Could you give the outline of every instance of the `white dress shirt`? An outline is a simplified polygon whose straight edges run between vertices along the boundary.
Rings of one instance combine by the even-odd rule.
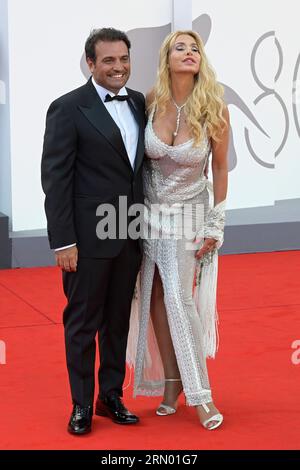
[[[115,94],[98,84],[96,82],[92,76],[92,82],[98,94],[104,105],[119,129],[127,152],[130,163],[133,169],[134,169],[138,141],[139,127],[132,113],[127,101],[118,101],[116,100],[105,102],[106,95],[114,96]],[[75,243],[70,245],[54,249],[56,251],[66,249],[77,245]],[[128,95],[127,91],[125,87],[119,90],[118,95]]]
[[[127,101],[118,101],[116,100],[105,102],[106,95],[115,96],[115,94],[96,83],[92,76],[92,82],[96,89],[101,100],[120,130],[125,147],[132,167],[134,170],[135,159],[136,155],[139,131],[138,125],[134,117]],[[124,86],[117,94],[122,96],[128,94],[126,89]]]

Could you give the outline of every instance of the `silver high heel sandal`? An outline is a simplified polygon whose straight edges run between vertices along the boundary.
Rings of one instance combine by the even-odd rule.
[[[164,402],[161,403],[156,411],[156,414],[159,416],[165,416],[174,414],[177,410],[177,404],[179,396],[181,393],[183,389],[181,387],[181,389],[174,404],[174,407],[168,405],[163,403]],[[181,382],[181,379],[165,379],[165,382]]]
[[[218,427],[222,424],[223,420],[223,415],[220,413],[216,413],[216,414],[212,416],[203,422],[201,422],[201,423],[205,429],[210,430],[216,429]],[[207,414],[211,411],[210,410],[206,403],[199,405],[203,407]],[[216,423],[211,426],[208,425],[213,422],[216,421],[214,422]]]

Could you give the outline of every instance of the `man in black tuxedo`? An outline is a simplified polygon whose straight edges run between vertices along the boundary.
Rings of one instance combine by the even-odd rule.
[[[118,236],[118,225],[116,238],[106,238],[96,233],[100,204],[110,204],[115,208],[117,216],[125,217],[127,229],[132,219],[119,211],[119,197],[126,198],[128,207],[135,203],[143,204],[142,167],[144,151],[145,106],[143,94],[124,87],[130,75],[130,42],[126,34],[110,27],[92,31],[85,45],[86,57],[92,76],[85,85],[57,99],[50,105],[47,115],[42,162],[42,184],[45,195],[45,209],[47,218],[50,247],[55,250],[56,261],[63,271],[63,286],[68,302],[64,312],[66,354],[72,398],[74,407],[68,426],[69,433],[84,434],[91,430],[94,393],[95,339],[98,332],[100,358],[99,381],[99,394],[96,404],[95,414],[112,418],[114,422],[122,424],[138,423],[138,418],[126,409],[121,399],[126,366],[125,361],[131,302],[141,259],[141,247],[138,239]]]

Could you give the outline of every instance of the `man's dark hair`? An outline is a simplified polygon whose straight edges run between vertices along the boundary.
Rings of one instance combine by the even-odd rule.
[[[100,29],[96,29],[92,30],[85,44],[85,50],[86,58],[90,58],[95,64],[96,58],[96,54],[95,47],[98,41],[110,42],[119,41],[124,41],[127,46],[129,52],[131,45],[130,41],[125,32],[112,28],[102,28]]]

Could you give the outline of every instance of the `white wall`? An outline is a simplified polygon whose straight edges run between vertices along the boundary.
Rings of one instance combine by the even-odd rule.
[[[293,117],[291,89],[294,69],[299,51],[299,31],[297,21],[300,15],[300,5],[292,0],[280,4],[275,8],[272,0],[242,2],[235,0],[185,0],[193,5],[193,20],[204,14],[211,18],[212,27],[206,46],[207,53],[221,81],[235,92],[237,97],[242,100],[243,107],[229,104],[237,161],[230,174],[228,209],[272,205],[276,199],[300,198],[299,176],[300,172],[299,139]],[[69,0],[8,0],[8,13],[9,56],[10,60],[8,89],[10,102],[11,148],[12,224],[14,231],[39,229],[46,226],[43,205],[44,198],[40,183],[40,164],[46,112],[51,100],[86,82],[80,67],[85,40],[93,27],[113,26],[129,32],[138,29],[142,39],[143,28],[147,29],[147,39],[151,28],[168,25],[172,20],[172,0],[131,0],[127,2],[120,0],[86,0],[80,3]],[[283,99],[287,107],[290,126],[287,142],[276,160],[276,169],[268,168],[256,162],[250,153],[245,137],[245,129],[249,130],[249,139],[256,153],[268,164],[275,164],[274,151],[280,144],[284,129],[284,116],[278,102],[272,97],[263,98],[256,106],[253,102],[262,92],[253,76],[250,60],[253,49],[258,39],[265,33],[274,30],[283,51],[284,59],[282,73],[276,84],[276,90]],[[262,82],[272,89],[278,60],[273,38],[268,38],[261,44],[256,56],[256,70]],[[133,84],[138,85],[134,77],[138,77],[142,91],[149,86],[149,66],[154,77],[155,62],[150,68],[149,63],[153,42],[140,40],[132,49],[138,51],[138,62],[142,62],[140,67],[133,61]],[[272,139],[267,138],[244,113],[245,106]],[[142,84],[142,73],[145,77]]]
[[[276,193],[277,199],[286,199],[300,197],[300,185],[299,181],[300,171],[300,128],[297,129],[293,113],[293,98],[292,93],[294,72],[297,61],[299,65],[300,55],[300,36],[299,29],[300,3],[292,0],[285,2],[280,2],[281,6],[277,5],[275,12],[275,19],[276,37],[282,49],[283,57],[283,64],[282,71],[275,85],[275,90],[286,106],[288,115],[289,129],[286,143],[276,160]],[[284,135],[285,121],[282,109],[277,101],[277,107],[282,125],[276,137],[276,148],[280,145]],[[300,69],[299,69],[295,86],[297,93],[297,102],[295,105],[297,112],[299,126],[300,124]]]
[[[172,0],[152,0],[150,8],[148,1],[132,0],[128,2],[117,0],[104,1],[94,0],[86,0],[82,3],[71,0],[29,0],[25,1],[9,0],[9,31],[10,65],[12,183],[12,223],[14,231],[42,228],[46,226],[43,205],[43,196],[40,183],[40,163],[46,111],[51,101],[61,95],[83,84],[86,80],[80,69],[80,62],[84,48],[85,41],[91,29],[95,27],[111,26],[127,31],[135,28],[159,26],[170,22],[172,18]],[[147,60],[147,47],[151,46],[145,43],[145,60]]]
[[[193,0],[193,20],[204,14],[210,15],[212,26],[206,46],[206,51],[218,75],[220,81],[234,90],[253,114],[259,123],[271,138],[267,138],[245,115],[244,108],[229,104],[237,160],[237,164],[230,173],[229,184],[228,209],[272,205],[276,199],[300,198],[300,187],[299,183],[300,165],[299,138],[293,121],[292,102],[292,85],[293,71],[299,52],[299,26],[300,4],[294,1],[276,2],[272,0],[242,2],[235,0],[218,1],[204,0]],[[276,90],[282,98],[287,108],[290,126],[286,144],[275,160],[275,152],[284,137],[285,117],[279,102],[274,98],[274,94],[264,97],[255,105],[255,101],[264,91],[254,78],[251,63],[251,56],[256,43],[264,34],[275,30],[274,36],[266,38],[258,47],[255,62],[255,68],[258,78],[264,87],[274,89],[274,78],[278,68],[279,59],[275,43],[275,33],[283,51],[283,65],[282,72],[276,84]],[[275,168],[268,168],[254,159],[250,152],[245,136],[245,129],[249,130],[249,139],[255,153],[264,163],[275,166]]]
[[[11,176],[10,153],[10,145],[9,112],[10,108],[9,93],[9,80],[8,57],[8,38],[7,15],[7,0],[0,0],[0,20],[1,24],[0,31],[0,211],[11,218],[12,213],[11,200]]]

